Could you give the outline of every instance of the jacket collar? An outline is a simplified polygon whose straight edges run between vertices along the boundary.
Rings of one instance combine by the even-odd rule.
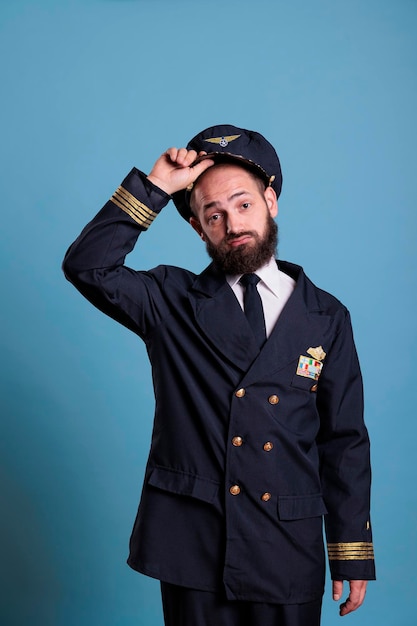
[[[257,346],[252,331],[238,302],[223,273],[212,263],[197,277],[189,293],[189,298],[197,323],[202,331],[218,351],[234,366],[239,368],[242,373],[241,383],[247,385],[265,376],[277,372],[305,352],[309,347],[321,345],[321,339],[330,321],[328,316],[322,315],[315,288],[306,277],[301,267],[279,260],[278,265],[280,270],[290,275],[296,282],[295,288],[282,312],[276,326],[260,352]]]

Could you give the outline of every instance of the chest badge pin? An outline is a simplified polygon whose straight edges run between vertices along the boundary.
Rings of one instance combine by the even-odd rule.
[[[306,377],[314,380],[318,380],[322,369],[323,363],[313,358],[301,355],[298,362],[296,374],[300,376]]]
[[[322,361],[323,361],[326,355],[321,345],[315,348],[310,347],[307,351],[308,356],[301,355],[298,362],[296,374],[308,378],[315,380],[319,378],[323,365]]]
[[[324,360],[326,356],[326,351],[325,353],[322,347],[323,346],[319,346],[315,348],[311,348],[311,347],[307,350],[307,354],[308,354],[318,361],[322,361]]]

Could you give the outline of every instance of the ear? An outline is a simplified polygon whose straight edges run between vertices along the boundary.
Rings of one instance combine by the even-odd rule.
[[[205,236],[203,231],[201,225],[200,221],[196,218],[192,216],[189,221],[192,227],[197,233],[202,240],[205,241]]]
[[[266,203],[270,214],[273,219],[278,213],[278,205],[276,193],[274,189],[269,185],[265,190],[264,194]]]

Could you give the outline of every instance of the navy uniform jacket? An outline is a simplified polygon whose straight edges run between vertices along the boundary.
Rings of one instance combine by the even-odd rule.
[[[152,441],[140,505],[130,541],[129,565],[142,573],[172,583],[204,590],[216,590],[224,586],[228,599],[283,603],[306,602],[322,596],[324,580],[323,515],[325,520],[330,567],[333,579],[374,579],[374,565],[369,513],[370,466],[368,437],[362,414],[362,382],[347,309],[335,298],[314,286],[299,266],[279,261],[279,267],[296,281],[296,287],[265,345],[259,353],[245,315],[224,276],[211,264],[200,276],[176,267],[160,266],[148,271],[135,271],[124,265],[124,258],[170,198],[134,168],[112,197],[71,246],[63,263],[66,276],[93,304],[140,336],[145,341],[152,369],[156,403]],[[297,374],[300,356],[308,358],[310,348],[321,348],[326,354],[318,380]]]

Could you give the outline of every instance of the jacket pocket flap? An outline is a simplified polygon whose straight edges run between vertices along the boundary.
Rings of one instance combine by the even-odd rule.
[[[278,515],[280,520],[293,520],[321,516],[326,514],[327,510],[321,494],[312,494],[314,495],[294,496],[280,496],[278,499]]]
[[[147,484],[163,490],[180,495],[190,496],[209,503],[214,503],[218,497],[219,485],[217,482],[191,474],[163,467],[155,467],[152,471]]]

